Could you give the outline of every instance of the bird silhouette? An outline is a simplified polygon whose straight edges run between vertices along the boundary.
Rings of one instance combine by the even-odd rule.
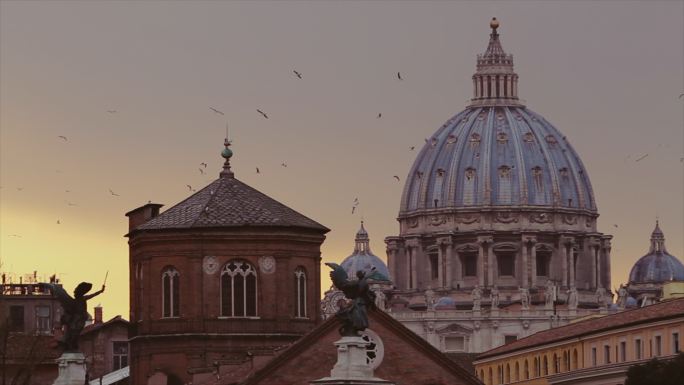
[[[61,135],[57,137],[65,141],[66,142],[68,140],[66,136],[64,136]]]
[[[397,175],[396,175],[393,176],[399,183],[400,179]]]
[[[397,76],[398,80],[403,80],[402,76],[401,76],[400,72],[397,72]]]
[[[189,190],[191,192],[193,192],[197,190],[193,189],[191,185],[186,184],[186,188],[187,186]]]
[[[377,119],[381,118],[382,117],[382,113],[380,113],[377,115]]]
[[[204,171],[202,168],[197,169],[199,170],[202,175],[204,175],[205,172]]]
[[[411,152],[412,151],[415,149],[415,146],[412,146],[409,148]]]
[[[17,187],[18,192],[19,191],[23,191],[24,188],[22,187]]]
[[[260,174],[260,170],[257,166],[256,168],[256,173],[259,174]]]
[[[264,118],[268,119],[268,118],[267,114],[262,111],[259,109],[256,110],[256,111],[261,114]]]
[[[67,205],[70,206],[77,206],[77,204],[67,201]]]
[[[613,224],[614,227],[617,228],[618,228],[618,225],[617,224]]]
[[[302,79],[302,77],[301,73],[295,70],[293,70],[293,73],[300,79]]]
[[[210,107],[208,108],[217,114],[224,115],[226,115],[223,112],[212,107]]]
[[[116,110],[107,110],[107,113],[114,114],[119,112]]]
[[[203,162],[199,164],[202,165],[205,169],[207,167],[207,163]]]
[[[352,209],[351,213],[354,214],[356,206],[353,206]]]
[[[282,162],[284,163],[281,163],[281,166],[284,167],[288,167],[286,163]]]
[[[58,224],[61,224],[60,220],[58,219],[56,223],[56,224],[60,225]]]
[[[114,196],[120,196],[120,195],[114,192],[110,189],[109,190],[110,194]]]
[[[636,159],[635,162],[638,162],[647,157],[649,155],[648,153]]]

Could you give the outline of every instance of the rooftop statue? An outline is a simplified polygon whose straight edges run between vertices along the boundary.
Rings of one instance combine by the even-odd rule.
[[[365,330],[368,326],[368,320],[367,307],[374,306],[375,300],[375,293],[370,290],[365,271],[356,271],[357,280],[349,280],[346,271],[340,265],[333,263],[325,263],[332,269],[330,276],[334,286],[344,293],[345,297],[351,300],[351,304],[340,308],[336,315],[342,320],[343,324],[339,331],[342,336],[358,336],[360,331]]]
[[[43,283],[40,285],[50,288],[52,292],[57,298],[63,309],[63,313],[60,319],[61,324],[65,327],[65,331],[61,341],[58,344],[68,352],[78,352],[78,339],[83,328],[88,318],[87,307],[87,301],[100,294],[106,289],[103,283],[101,290],[86,296],[92,287],[92,283],[82,282],[74,289],[74,299],[63,289],[61,285],[50,283]]]

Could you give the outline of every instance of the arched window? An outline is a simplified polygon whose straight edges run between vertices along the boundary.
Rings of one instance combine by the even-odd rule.
[[[559,373],[560,371],[560,359],[556,353],[554,353],[553,358],[553,373]]]
[[[529,365],[527,359],[526,359],[524,363],[524,379],[528,379],[530,378],[529,371]]]
[[[505,378],[504,382],[506,383],[510,383],[511,381],[511,375],[510,366],[507,362],[505,372]]]
[[[516,382],[520,380],[520,373],[519,362],[516,361],[515,366],[515,375],[514,379]]]
[[[535,377],[539,377],[541,374],[540,365],[540,361],[539,357],[535,357],[534,360],[534,373]]]
[[[295,317],[300,318],[307,318],[307,311],[306,302],[307,298],[306,293],[306,275],[305,271],[302,267],[298,267],[294,272],[295,286],[295,296],[296,300],[295,309]]]
[[[223,268],[221,272],[221,316],[228,317],[255,317],[257,314],[257,277],[255,267],[244,261],[229,261]]]
[[[547,356],[544,356],[543,359],[543,371],[544,375],[548,375],[549,372],[548,367],[548,361]]]
[[[485,379],[484,375],[484,371],[482,368],[480,371],[480,378],[483,383]]]
[[[167,267],[162,274],[162,317],[166,318],[179,317],[179,273],[174,267]]]
[[[572,369],[577,369],[578,367],[578,352],[575,348],[573,352]]]
[[[493,384],[493,371],[491,367],[489,367],[488,379],[487,384]]]

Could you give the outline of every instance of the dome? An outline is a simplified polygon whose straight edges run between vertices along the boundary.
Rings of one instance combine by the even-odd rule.
[[[657,222],[651,237],[651,246],[648,254],[640,258],[631,269],[629,279],[629,283],[661,283],[669,281],[684,281],[684,265],[675,257],[669,254],[665,247],[665,240],[664,235]]]
[[[488,49],[484,54],[478,55],[476,72],[473,76],[474,96],[470,105],[450,119],[429,137],[417,157],[406,179],[400,207],[400,216],[436,209],[529,206],[538,207],[568,208],[596,213],[596,206],[589,177],[579,157],[564,135],[543,117],[525,107],[517,96],[518,75],[513,71],[513,58],[503,51],[496,28],[492,27]]]
[[[355,237],[356,246],[353,253],[344,260],[341,265],[345,270],[350,278],[355,277],[358,270],[367,272],[369,278],[380,281],[390,281],[390,275],[386,264],[378,257],[372,254],[369,245],[369,238],[362,221],[361,226]]]

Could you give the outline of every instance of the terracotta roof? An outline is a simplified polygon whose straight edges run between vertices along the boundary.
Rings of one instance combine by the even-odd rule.
[[[411,344],[421,351],[430,356],[434,361],[438,363],[446,370],[455,374],[464,380],[464,382],[476,385],[482,384],[476,376],[449,358],[443,353],[388,314],[375,308],[371,308],[368,313],[375,319],[372,321],[380,321],[387,327],[402,335],[405,341]],[[240,385],[255,385],[270,373],[277,370],[291,358],[295,357],[317,341],[325,334],[331,330],[338,329],[341,325],[341,321],[336,317],[331,317],[307,334],[291,345],[284,351],[268,362],[265,366],[248,376]]]
[[[497,355],[569,339],[627,326],[659,320],[684,316],[684,298],[660,302],[656,304],[636,309],[623,311],[618,313],[582,321],[564,326],[550,329],[536,333],[530,336],[485,352],[478,356],[477,360],[493,357]]]
[[[90,333],[103,328],[111,325],[115,323],[123,323],[127,328],[129,324],[129,321],[125,320],[119,314],[111,319],[105,322],[97,324],[95,323],[85,326],[83,330],[81,331],[81,335],[89,334]]]
[[[306,228],[326,232],[330,231],[326,227],[280,203],[231,176],[222,176],[191,196],[156,217],[137,227],[134,231],[141,230],[181,229],[244,226],[281,226]]]

